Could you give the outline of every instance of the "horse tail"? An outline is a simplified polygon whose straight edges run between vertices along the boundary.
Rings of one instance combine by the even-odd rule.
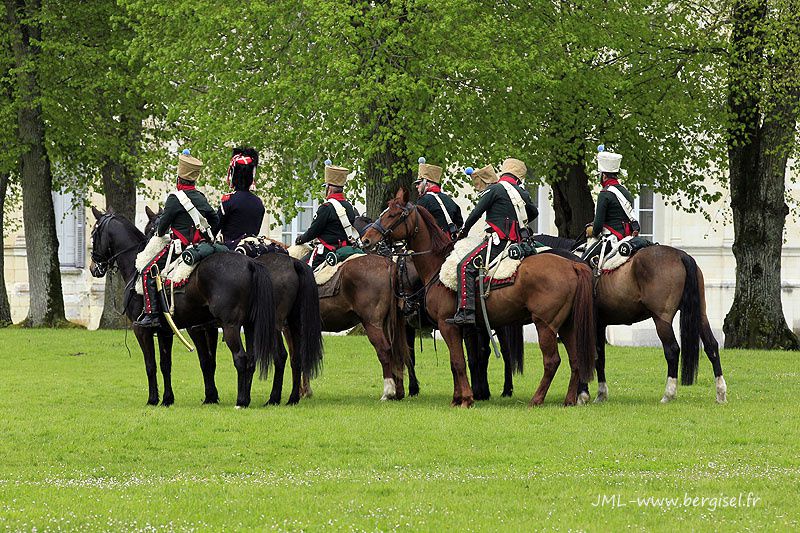
[[[681,385],[690,385],[694,383],[698,369],[701,315],[701,307],[697,268],[695,260],[687,254],[682,253],[681,259],[686,271],[684,286],[679,308],[680,312],[681,348],[680,352],[681,362]]]
[[[298,348],[300,356],[302,373],[310,379],[317,377],[321,370],[323,354],[322,335],[322,323],[319,305],[318,287],[311,269],[302,261],[292,259],[293,265],[299,281],[298,294],[291,312],[293,344]]]
[[[578,353],[578,367],[580,381],[586,383],[591,382],[594,378],[596,351],[596,337],[595,314],[593,295],[593,276],[588,267],[582,264],[572,263],[573,268],[578,278],[576,290],[572,308],[572,320],[576,338],[576,345]]]
[[[247,261],[251,276],[251,294],[249,308],[249,325],[253,332],[253,351],[255,355],[249,354],[251,358],[255,358],[259,368],[261,378],[266,378],[272,361],[272,354],[276,340],[275,305],[273,297],[272,281],[267,268],[263,265],[254,261]]]
[[[394,372],[398,375],[403,376],[404,368],[410,363],[410,353],[409,351],[405,317],[400,311],[400,301],[396,294],[395,290],[398,280],[398,269],[392,261],[389,266],[390,272],[390,298],[389,310],[384,320],[384,333],[391,347],[390,354],[390,363]]]
[[[521,324],[514,324],[512,325],[502,326],[497,329],[497,335],[500,341],[501,349],[507,356],[511,369],[512,373],[522,375],[524,368],[524,349],[523,328]]]

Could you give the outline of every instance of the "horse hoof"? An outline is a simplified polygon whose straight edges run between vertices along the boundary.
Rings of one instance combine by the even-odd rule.
[[[271,398],[263,405],[268,406],[280,405],[280,399],[278,399],[276,400]]]
[[[580,393],[577,398],[577,405],[581,405],[582,406],[588,404],[590,401],[590,394],[584,391]]]
[[[236,404],[235,409],[245,409],[249,407],[246,405],[237,405]]]
[[[152,399],[153,398],[149,399],[148,398],[147,405],[154,406],[158,405],[159,401],[158,398]]]
[[[465,409],[469,408],[473,406],[474,402],[472,399],[465,399],[461,402],[460,407]]]
[[[290,397],[286,404],[287,406],[290,405],[295,405],[299,404],[300,399],[298,398],[294,398]]]
[[[508,391],[504,390],[501,396],[504,397],[509,397],[509,398],[513,396],[513,391]]]
[[[169,407],[173,405],[174,404],[174,400],[169,400],[171,401],[165,400],[163,400],[161,404],[161,406],[165,407]]]
[[[667,381],[664,395],[661,400],[661,403],[664,404],[668,403],[676,398],[677,388],[677,378],[668,377]]]
[[[598,385],[598,391],[597,396],[594,403],[601,403],[607,400],[608,396],[608,390],[607,383],[601,381]]]
[[[416,386],[411,385],[410,387],[409,385],[409,396],[415,396],[419,395],[419,386],[414,387]]]
[[[204,405],[219,404],[219,400],[217,397],[216,399],[212,398],[207,398],[201,403]]]

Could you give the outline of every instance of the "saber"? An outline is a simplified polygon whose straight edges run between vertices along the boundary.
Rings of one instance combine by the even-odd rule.
[[[181,343],[186,347],[189,352],[193,352],[194,348],[181,333],[177,327],[169,310],[163,290],[163,283],[157,265],[153,265],[155,270],[151,270],[151,275],[154,275],[156,286],[163,312],[168,324]]]
[[[481,294],[481,307],[485,325],[488,334],[490,338],[495,357],[499,359],[501,355],[498,350],[496,342],[491,326],[489,322],[486,301],[488,294],[485,293],[484,288],[484,279],[485,275],[488,271],[483,265],[483,258],[479,255],[476,259],[481,258],[480,265],[475,264],[478,268],[478,277],[479,290]]]

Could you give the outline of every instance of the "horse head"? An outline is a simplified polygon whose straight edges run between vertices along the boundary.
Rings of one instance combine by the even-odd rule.
[[[104,212],[92,206],[92,211],[95,217],[96,221],[91,233],[92,246],[91,259],[89,270],[94,277],[104,277],[108,270],[114,268],[117,260],[121,255],[139,248],[144,238],[140,231],[123,217],[115,214],[111,210]]]
[[[362,244],[368,250],[373,248],[383,240],[393,242],[407,239],[412,236],[417,228],[416,216],[411,217],[412,213],[416,213],[416,206],[408,202],[408,191],[401,188],[394,197],[388,203],[388,207],[379,215],[378,219],[369,226],[361,237]]]
[[[154,235],[158,226],[159,220],[163,212],[163,208],[159,208],[158,213],[151,210],[149,206],[145,206],[145,212],[148,218],[148,221],[145,227],[144,232],[145,236],[149,239]]]

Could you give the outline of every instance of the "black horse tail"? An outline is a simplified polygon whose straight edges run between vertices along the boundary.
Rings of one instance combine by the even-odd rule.
[[[391,347],[390,360],[390,364],[395,374],[399,376],[403,375],[405,367],[410,363],[410,355],[407,336],[405,316],[400,311],[400,300],[396,295],[396,288],[398,285],[398,270],[394,262],[390,262],[389,266],[390,270],[391,290],[392,295],[387,315],[384,320],[384,333]]]
[[[318,288],[312,271],[304,261],[292,259],[295,271],[299,281],[299,287],[297,297],[290,315],[293,344],[299,350],[302,374],[310,379],[317,377],[321,370],[323,357],[322,326],[319,304]]]
[[[267,267],[254,261],[248,261],[248,265],[251,275],[251,293],[249,309],[249,325],[253,332],[253,351],[256,355],[250,354],[250,358],[255,358],[259,368],[261,378],[266,378],[272,361],[272,353],[275,346],[276,337],[275,308],[272,283]]]
[[[496,331],[501,346],[501,350],[507,357],[512,373],[522,375],[524,368],[524,350],[523,327],[520,323],[499,327]]]
[[[692,385],[696,378],[698,368],[701,318],[700,313],[701,307],[696,260],[687,254],[683,253],[681,259],[687,272],[679,308],[681,315],[680,319],[681,341],[681,385]]]
[[[578,278],[575,296],[573,300],[572,313],[573,328],[575,332],[578,355],[579,378],[581,382],[586,383],[591,382],[594,378],[596,351],[596,335],[595,314],[593,296],[593,277],[589,268],[583,264],[573,263],[573,268]]]

